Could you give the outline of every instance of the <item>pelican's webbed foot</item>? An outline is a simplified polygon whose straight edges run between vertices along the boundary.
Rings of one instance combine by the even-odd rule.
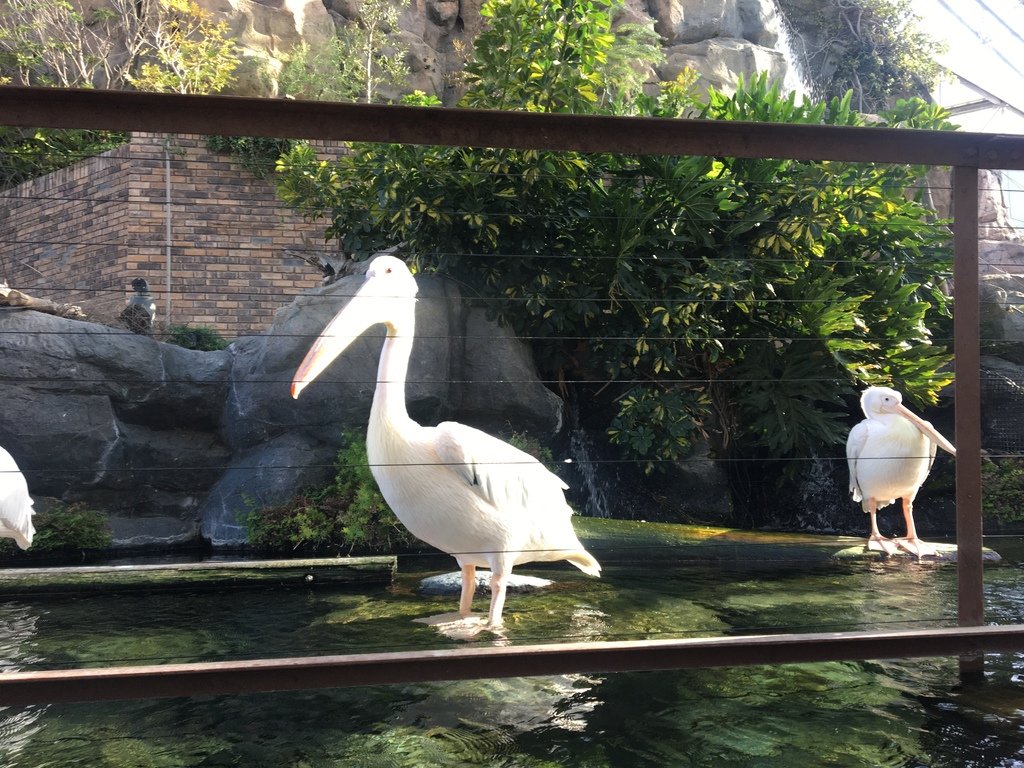
[[[868,538],[866,546],[869,551],[876,551],[881,552],[889,556],[895,555],[899,550],[898,544],[892,540],[880,535],[873,535]]]
[[[933,544],[922,540],[918,538],[902,537],[894,540],[897,546],[901,549],[915,556],[920,560],[926,556],[935,556],[938,552],[938,548]]]
[[[505,637],[503,625],[492,625],[487,623],[487,617],[479,615],[470,615],[464,616],[458,613],[453,612],[433,616],[414,619],[415,623],[422,623],[432,627],[440,633],[453,640],[465,641],[473,639],[484,633],[488,633],[500,639]]]

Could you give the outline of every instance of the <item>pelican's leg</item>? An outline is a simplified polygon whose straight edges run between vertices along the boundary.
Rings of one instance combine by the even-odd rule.
[[[490,582],[491,596],[491,601],[488,619],[488,628],[500,628],[503,622],[502,613],[505,600],[509,571],[501,565],[493,569]]]
[[[470,616],[472,612],[472,604],[476,588],[476,566],[471,564],[462,564],[461,569],[461,591],[459,607],[459,613],[461,617],[466,618]]]
[[[934,556],[937,552],[937,548],[933,545],[918,538],[913,517],[913,499],[905,496],[902,500],[907,534],[905,538],[896,538],[896,544],[915,556],[920,560],[924,556]]]
[[[870,517],[870,523],[871,529],[867,546],[868,550],[875,551],[880,551],[888,555],[896,554],[898,550],[898,546],[889,539],[881,535],[877,525],[877,500],[873,498],[866,499],[866,510]]]

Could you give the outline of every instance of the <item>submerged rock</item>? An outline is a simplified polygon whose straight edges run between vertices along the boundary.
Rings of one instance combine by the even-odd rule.
[[[461,591],[461,573],[457,571],[425,578],[420,582],[419,593],[426,595],[459,595]],[[512,573],[509,577],[507,585],[507,593],[527,593],[550,587],[553,581],[546,579]],[[476,594],[489,594],[489,588],[491,573],[486,570],[478,570],[476,574]]]
[[[868,549],[866,540],[864,543],[842,549],[834,553],[833,557],[840,560],[886,560],[914,562],[918,559],[914,554],[901,550],[891,556],[883,552]],[[923,563],[956,563],[958,559],[958,549],[956,544],[938,543],[930,542],[937,550],[936,555],[926,556],[920,561]],[[982,551],[982,562],[998,562],[1003,559],[997,552],[986,547]]]

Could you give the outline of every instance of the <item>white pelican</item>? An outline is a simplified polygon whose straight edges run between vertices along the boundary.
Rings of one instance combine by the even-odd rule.
[[[365,282],[314,342],[295,374],[291,391],[294,398],[365,330],[382,322],[387,330],[378,368],[378,378],[368,423],[367,452],[371,470],[387,503],[414,536],[454,556],[460,565],[462,582],[459,615],[468,620],[476,584],[475,567],[489,567],[491,597],[487,627],[500,628],[508,578],[514,565],[526,562],[567,560],[586,573],[599,577],[600,565],[583,547],[572,528],[571,513],[563,492],[568,486],[531,456],[475,428],[449,421],[429,428],[412,421],[406,410],[405,381],[414,339],[416,280],[403,262],[394,256],[380,255],[369,264]]]
[[[27,484],[14,459],[4,448],[0,446],[0,537],[13,538],[20,548],[24,550],[30,548],[35,531],[32,521],[33,509],[33,502],[29,494]]]
[[[894,554],[900,547],[919,557],[936,554],[934,546],[918,539],[913,517],[913,502],[934,461],[937,445],[955,456],[955,447],[927,422],[902,405],[902,394],[890,388],[873,386],[866,389],[861,395],[861,405],[866,418],[851,429],[847,443],[847,455],[853,500],[862,502],[863,509],[870,517],[869,549]],[[907,536],[893,540],[883,537],[878,530],[876,518],[877,509],[892,503],[898,498],[902,500]]]

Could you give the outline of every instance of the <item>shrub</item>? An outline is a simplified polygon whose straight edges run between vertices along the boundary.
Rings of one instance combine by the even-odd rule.
[[[212,151],[233,156],[244,168],[258,178],[264,178],[273,173],[278,159],[292,149],[296,142],[294,140],[263,137],[240,137],[213,135],[206,137],[207,147]]]
[[[251,545],[268,550],[300,550],[308,554],[348,551],[387,552],[411,546],[416,541],[398,521],[380,494],[367,462],[365,438],[353,432],[346,432],[344,436],[345,447],[339,451],[335,463],[336,473],[332,482],[324,487],[303,492],[284,504],[267,507],[252,508],[243,520]]]
[[[508,439],[509,444],[518,449],[523,451],[535,458],[550,470],[554,471],[555,461],[551,449],[544,445],[536,438],[524,432],[513,431]]]
[[[228,346],[228,341],[221,336],[215,329],[207,326],[191,326],[187,324],[168,326],[164,339],[166,342],[190,349],[204,351],[214,351],[222,349]]]
[[[59,502],[49,509],[35,513],[33,520],[36,530],[31,549],[21,554],[28,555],[48,553],[65,554],[108,548],[111,542],[111,536],[105,515],[80,503],[64,504]],[[2,540],[0,544],[0,557],[8,557],[21,552],[11,540]]]
[[[983,487],[982,506],[984,516],[1008,523],[1024,521],[1024,459],[1017,457],[1008,457],[994,460],[985,458],[982,463],[982,483]]]
[[[10,188],[27,181],[75,164],[84,159],[101,154],[128,142],[128,133],[106,131],[55,129],[36,129],[0,126],[0,189]]]

